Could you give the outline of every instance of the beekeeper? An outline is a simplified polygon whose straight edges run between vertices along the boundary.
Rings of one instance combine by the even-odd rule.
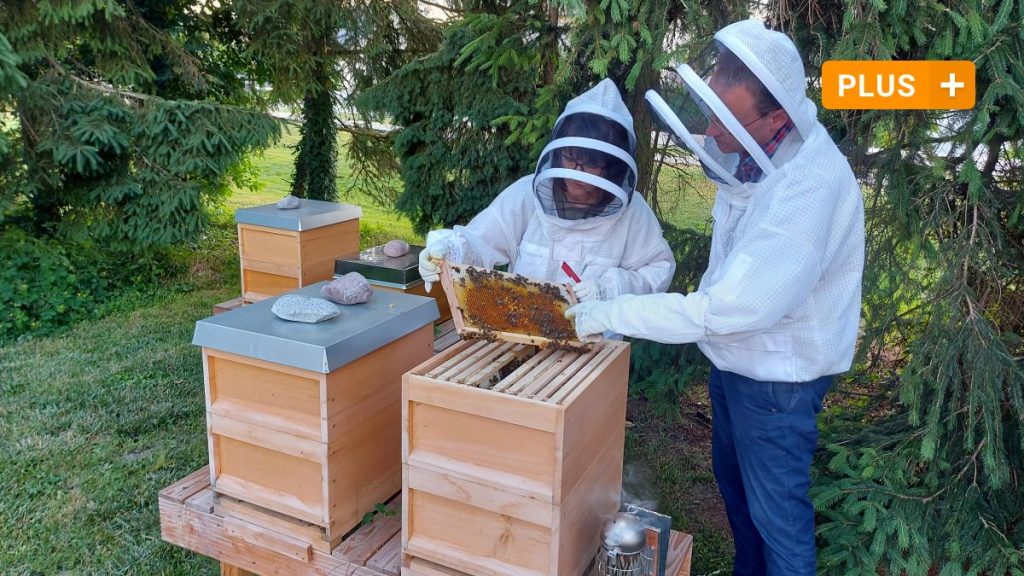
[[[636,143],[632,119],[613,81],[605,79],[583,94],[571,100],[557,120],[550,140],[539,158],[535,174],[521,178],[501,192],[495,200],[466,225],[429,232],[418,266],[427,289],[439,279],[439,261],[444,260],[489,268],[508,262],[508,271],[532,278],[561,283],[573,283],[563,263],[582,280],[573,288],[580,301],[598,301],[624,294],[646,294],[666,291],[676,268],[673,256],[654,213],[639,194],[634,194],[637,171],[634,158]]]
[[[808,495],[811,462],[818,436],[815,417],[834,376],[851,368],[859,322],[864,245],[863,205],[860,189],[851,168],[816,117],[816,106],[805,96],[806,82],[802,61],[791,39],[751,19],[727,26],[715,35],[715,46],[691,66],[682,65],[645,99],[675,141],[691,149],[717,187],[710,261],[696,292],[621,297],[608,301],[583,303],[568,310],[580,335],[611,331],[665,343],[696,343],[713,364],[709,385],[713,416],[713,468],[724,500],[736,547],[734,574],[815,575],[814,511]]]

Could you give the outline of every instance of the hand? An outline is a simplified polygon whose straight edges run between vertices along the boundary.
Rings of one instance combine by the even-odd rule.
[[[573,292],[576,296],[579,302],[598,301],[608,299],[605,282],[600,278],[596,278],[581,281],[573,286]]]
[[[591,300],[568,308],[565,312],[565,317],[574,323],[577,335],[581,339],[595,334],[599,335],[610,329],[608,325],[608,311],[610,307],[609,303],[596,300]]]
[[[433,283],[438,282],[440,278],[440,262],[447,259],[450,251],[450,246],[446,241],[442,240],[428,245],[419,253],[419,273],[424,282],[425,291],[429,293],[432,287]]]

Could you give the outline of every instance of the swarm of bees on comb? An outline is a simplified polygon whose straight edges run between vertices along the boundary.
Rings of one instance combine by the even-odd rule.
[[[564,316],[565,310],[575,303],[566,287],[548,283],[536,282],[520,275],[510,274],[469,266],[451,265],[451,278],[459,310],[466,328],[465,336],[501,339],[509,333],[541,338],[547,341],[543,345],[573,348],[587,347],[584,343],[578,342],[574,326]]]

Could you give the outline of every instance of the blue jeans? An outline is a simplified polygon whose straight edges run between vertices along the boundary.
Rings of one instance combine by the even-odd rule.
[[[724,501],[735,544],[734,575],[813,576],[816,570],[814,510],[809,498],[810,468],[818,437],[816,416],[820,411],[824,395],[832,385],[833,377],[828,376],[804,383],[761,382],[712,367],[709,385],[713,421],[712,452],[714,474]]]

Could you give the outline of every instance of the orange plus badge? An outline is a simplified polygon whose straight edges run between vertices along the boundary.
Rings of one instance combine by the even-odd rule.
[[[822,105],[829,109],[968,109],[974,106],[976,97],[975,82],[975,67],[973,61],[847,61],[833,60],[824,62],[822,70]]]

